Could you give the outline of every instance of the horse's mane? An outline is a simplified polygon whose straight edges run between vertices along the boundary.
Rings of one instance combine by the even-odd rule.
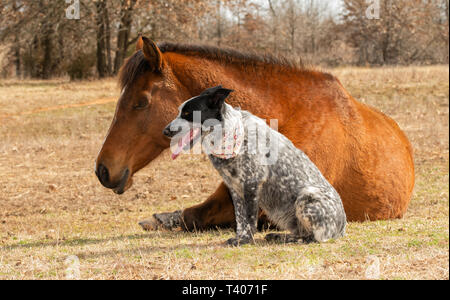
[[[288,69],[293,70],[305,70],[306,68],[302,61],[296,63],[282,56],[276,56],[269,54],[260,54],[244,52],[229,48],[222,48],[206,45],[200,45],[182,44],[165,42],[157,45],[162,53],[172,52],[190,56],[205,58],[227,64],[237,64],[248,67],[264,66],[284,70]],[[122,89],[126,86],[134,81],[138,76],[144,72],[152,70],[152,68],[143,55],[142,51],[138,51],[127,59],[120,71],[119,76],[119,84]]]

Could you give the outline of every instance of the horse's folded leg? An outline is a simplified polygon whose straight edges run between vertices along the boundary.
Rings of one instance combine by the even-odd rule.
[[[195,206],[169,213],[154,214],[151,218],[139,222],[139,225],[145,230],[171,229],[179,227],[186,231],[191,231],[235,227],[235,217],[233,204],[226,185],[222,182],[214,193],[205,201]],[[272,225],[264,214],[261,211],[259,215],[258,228],[262,230],[276,227]]]
[[[182,221],[181,217],[182,211],[178,210],[170,213],[164,213],[154,214],[152,217],[139,222],[139,224],[144,230],[148,231],[161,229],[170,230],[181,226]]]
[[[157,219],[156,220],[153,216],[149,218],[141,221],[138,224],[141,226],[143,230],[147,231],[151,231],[158,230],[161,226],[161,225]]]
[[[228,189],[224,183],[222,182],[214,193],[208,197],[208,199],[202,203],[185,209],[182,214],[182,222],[181,226],[184,230],[189,231],[203,230],[219,228],[227,228],[235,226],[234,208]]]
[[[155,214],[150,218],[139,222],[139,225],[145,230],[172,229],[176,227],[180,227],[186,231],[191,231],[212,229],[220,227],[222,228],[233,227],[235,223],[234,209],[233,204],[229,195],[228,189],[223,182],[212,195],[204,202],[194,206],[187,208],[182,211],[180,210],[170,213],[165,213]]]

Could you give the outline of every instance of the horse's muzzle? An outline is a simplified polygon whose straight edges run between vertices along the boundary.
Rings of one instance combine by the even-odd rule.
[[[117,182],[111,182],[110,177],[109,171],[108,170],[103,164],[99,164],[95,172],[101,184],[105,187],[111,189],[117,194],[123,194],[125,190],[125,189],[129,176],[130,173],[128,168],[125,169],[119,181]]]

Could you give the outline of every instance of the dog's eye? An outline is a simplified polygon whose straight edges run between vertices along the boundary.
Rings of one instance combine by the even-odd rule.
[[[183,112],[183,114],[181,115],[185,116],[189,116],[190,114],[190,112]]]
[[[146,98],[141,98],[134,106],[133,108],[137,110],[139,110],[144,109],[148,107],[149,103],[148,99],[145,97]]]

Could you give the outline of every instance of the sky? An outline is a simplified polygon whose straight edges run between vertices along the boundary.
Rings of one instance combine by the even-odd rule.
[[[330,13],[335,17],[337,17],[342,10],[342,0],[312,0],[315,1],[320,2],[327,3]],[[268,1],[266,0],[252,0],[256,3],[264,7],[268,7]],[[282,1],[280,0],[276,0],[273,2]],[[303,0],[299,0],[301,1]]]

